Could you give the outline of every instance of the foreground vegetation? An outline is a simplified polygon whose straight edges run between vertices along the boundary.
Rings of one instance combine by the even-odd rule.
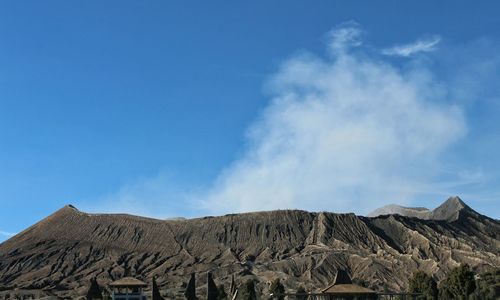
[[[422,300],[500,300],[500,268],[495,268],[487,272],[476,274],[472,271],[468,265],[461,265],[450,272],[447,277],[438,284],[432,277],[424,272],[420,271],[415,272],[409,281],[408,293],[417,293],[422,294],[415,299]],[[242,286],[238,299],[241,300],[258,300],[255,284],[251,279]],[[278,278],[271,283],[268,296],[261,299],[269,299],[284,300],[285,288]],[[295,299],[304,300],[308,297],[303,295],[308,293],[303,287],[299,287]],[[224,291],[223,286],[219,286],[219,294],[216,299],[220,300],[224,300],[228,299],[228,295]],[[396,296],[390,299],[396,299]]]
[[[476,275],[467,265],[461,265],[450,272],[447,277],[438,286],[435,280],[429,275],[420,271],[414,273],[409,283],[409,292],[423,294],[416,299],[423,300],[450,299],[463,300],[496,300],[500,299],[500,268],[496,268],[484,273]]]

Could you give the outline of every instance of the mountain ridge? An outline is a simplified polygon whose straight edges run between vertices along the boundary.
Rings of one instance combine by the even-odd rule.
[[[478,270],[500,265],[500,222],[462,208],[454,220],[425,220],[397,215],[370,217],[324,212],[310,212],[298,210],[283,210],[237,214],[181,220],[162,220],[123,214],[89,214],[78,210],[72,206],[66,206],[0,245],[0,284],[7,288],[42,289],[72,298],[83,294],[90,278],[96,276],[103,285],[126,274],[144,279],[156,277],[158,284],[171,293],[179,294],[191,272],[200,273],[212,270],[218,283],[228,284],[233,274],[240,283],[249,278],[257,280],[260,291],[267,289],[267,281],[280,277],[290,290],[304,284],[310,291],[318,290],[328,285],[338,269],[346,270],[354,280],[362,281],[374,289],[403,290],[407,284],[405,280],[414,270],[422,270],[434,275],[438,280],[459,263],[468,263]],[[444,203],[441,211],[445,217],[455,217],[457,202]]]
[[[460,213],[466,212],[470,214],[480,215],[466,204],[460,197],[454,196],[449,198],[433,210],[423,207],[406,207],[394,204],[390,204],[377,209],[366,215],[369,217],[374,217],[386,215],[396,214],[409,217],[413,217],[428,220],[440,220],[455,221],[459,217]]]

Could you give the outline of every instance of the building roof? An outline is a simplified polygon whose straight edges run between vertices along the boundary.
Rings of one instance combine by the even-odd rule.
[[[376,292],[372,290],[352,283],[350,278],[346,271],[342,270],[338,270],[336,274],[332,284],[326,288],[321,291],[321,293],[328,294],[376,294]]]
[[[333,284],[322,291],[322,293],[327,294],[376,294],[376,292],[370,289],[354,284]]]
[[[131,277],[124,277],[109,284],[110,287],[147,287],[147,284],[144,282],[135,278]]]

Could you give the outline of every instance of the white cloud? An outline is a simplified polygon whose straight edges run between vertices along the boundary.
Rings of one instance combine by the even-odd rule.
[[[408,57],[420,52],[430,52],[435,50],[437,45],[441,40],[440,36],[431,36],[433,37],[421,38],[414,42],[409,44],[399,45],[392,47],[383,49],[382,52],[384,55]]]
[[[468,166],[442,165],[443,157],[449,156],[452,145],[464,137],[469,129],[461,108],[454,104],[460,84],[449,78],[444,82],[437,81],[431,70],[421,63],[411,63],[402,68],[394,65],[362,47],[362,29],[354,22],[340,24],[328,33],[327,57],[304,53],[285,61],[269,83],[270,99],[269,104],[248,131],[247,146],[241,157],[226,168],[207,189],[180,189],[173,177],[164,174],[131,182],[114,192],[82,205],[82,210],[100,212],[124,212],[161,218],[278,209],[296,208],[317,211],[321,210],[366,213],[380,206],[392,203],[422,206],[422,200],[431,198],[438,201],[465,189],[456,189],[483,181],[485,175],[479,171],[469,172]],[[392,48],[392,55],[410,55],[419,51],[429,51],[440,41],[436,39]],[[356,52],[349,51],[354,47],[360,47]],[[454,64],[443,69],[454,69]]]
[[[333,53],[341,52],[347,50],[352,47],[359,47],[362,43],[362,39],[363,31],[360,25],[353,21],[349,21],[340,24],[330,31],[327,35],[329,50]]]
[[[450,104],[441,86],[434,83],[431,73],[424,69],[400,70],[386,63],[349,53],[345,44],[360,45],[359,28],[342,25],[330,33],[331,39],[330,49],[340,49],[333,58],[323,58],[308,54],[295,57],[285,62],[272,80],[271,89],[274,95],[269,105],[250,130],[248,140],[249,146],[242,158],[232,164],[220,175],[207,195],[201,196],[205,209],[217,213],[296,208],[318,210],[366,212],[378,206],[395,201],[400,202],[409,201],[421,192],[420,188],[428,190],[439,170],[439,158],[448,147],[466,134],[465,118],[460,108]],[[439,40],[428,43],[421,42],[393,50],[401,55],[430,50]]]

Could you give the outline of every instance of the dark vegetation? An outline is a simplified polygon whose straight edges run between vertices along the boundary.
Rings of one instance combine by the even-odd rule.
[[[285,288],[283,284],[281,283],[279,278],[277,279],[275,279],[271,284],[269,289],[270,299],[284,300],[285,298],[284,293],[285,295]]]
[[[217,293],[217,300],[224,300],[228,299],[228,296],[225,290],[223,285],[222,284],[218,286]]]
[[[242,287],[238,298],[241,300],[257,300],[257,294],[255,288],[255,282],[252,280],[248,280]]]
[[[436,281],[429,275],[421,271],[416,271],[413,275],[409,282],[409,293],[421,293],[422,295],[417,297],[418,300],[433,300],[437,299],[438,294],[438,290]]]
[[[299,300],[305,300],[307,299],[307,295],[304,295],[308,293],[307,292],[305,288],[303,286],[299,286],[296,292],[296,299]]]
[[[436,281],[429,275],[421,271],[415,272],[409,282],[409,293],[421,293],[422,295],[416,298],[420,300],[452,299],[457,300],[496,300],[500,299],[500,268],[495,268],[487,272],[477,275],[472,271],[468,265],[461,265],[450,272],[446,278],[442,280],[438,288]]]
[[[480,273],[476,282],[476,288],[473,294],[468,297],[472,300],[495,300],[500,299],[500,268],[496,268],[492,270],[481,274]]]

